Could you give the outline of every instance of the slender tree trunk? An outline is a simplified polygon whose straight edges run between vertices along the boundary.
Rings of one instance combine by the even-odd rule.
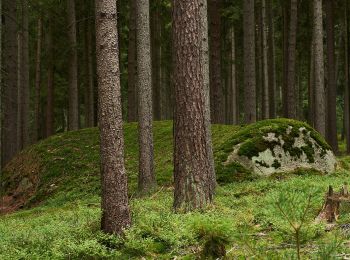
[[[131,122],[137,121],[137,101],[136,96],[137,98],[136,83],[136,0],[129,0],[130,10],[129,26],[129,30],[128,57],[128,121]]]
[[[284,1],[283,6],[283,77],[282,98],[282,108],[283,116],[287,118],[288,116],[288,106],[289,108],[288,101],[289,103],[288,96],[288,78],[287,80],[288,74],[288,35],[289,29],[288,31],[289,21],[289,1]]]
[[[268,55],[267,53],[268,59],[268,69],[269,87],[268,85],[269,91],[269,118],[276,118],[276,102],[277,104],[276,97],[276,75],[275,52],[275,47],[274,24],[274,17],[272,7],[272,0],[267,0],[267,8],[268,30]]]
[[[54,70],[53,51],[52,30],[52,21],[50,18],[48,23],[47,42],[47,55],[48,59],[47,78],[47,93],[46,114],[46,136],[48,137],[54,134]]]
[[[346,145],[346,150],[347,154],[350,154],[350,95],[349,74],[349,50],[348,29],[348,4],[346,1],[344,11],[344,42],[345,60],[344,64],[345,78],[345,85],[344,106],[344,123],[345,127]]]
[[[255,58],[255,35],[254,8],[254,0],[245,0],[243,8],[244,8],[243,16],[244,36],[244,122],[248,124],[256,121],[256,91]]]
[[[39,139],[40,123],[40,103],[41,81],[41,66],[42,36],[42,19],[43,18],[39,17],[37,23],[37,39],[36,60],[35,81],[35,92],[34,113],[34,131],[33,138],[34,142],[38,141]]]
[[[112,0],[98,0],[96,3],[96,36],[97,68],[99,92],[99,115],[101,162],[102,186],[102,211],[101,228],[105,233],[120,234],[131,225],[131,221],[130,212],[128,203],[127,184],[127,177],[124,164],[124,147],[123,130],[121,96],[121,89],[119,75],[119,57],[117,25],[117,16],[116,1]]]
[[[5,0],[3,3],[3,23],[4,29],[3,34],[4,38],[3,51],[4,66],[3,91],[3,137],[3,148],[2,152],[3,166],[17,153],[17,128],[18,108],[17,71],[18,67],[17,46],[17,12],[16,1],[10,0]]]
[[[232,123],[235,125],[239,124],[239,88],[236,82],[236,60],[235,39],[235,28],[232,26],[230,30],[231,40],[231,72],[230,70],[231,76],[231,87],[230,85],[231,91],[231,108],[232,114],[231,112],[232,118]]]
[[[75,4],[75,0],[67,0],[68,29],[69,43],[70,53],[69,58],[70,56],[69,65],[69,89],[68,93],[69,99],[69,113],[68,120],[69,118],[68,127],[69,130],[75,130],[79,129],[79,105],[78,92],[77,59],[77,52],[76,25]]]
[[[201,34],[201,63],[203,79],[204,86],[205,110],[205,122],[206,140],[206,144],[207,152],[209,159],[209,175],[211,178],[212,183],[211,186],[213,190],[216,185],[216,177],[213,152],[212,145],[211,118],[210,103],[210,80],[209,76],[210,74],[209,70],[210,66],[209,59],[209,49],[208,38],[209,40],[208,31],[209,31],[208,24],[208,4],[207,0],[200,0],[200,6],[201,26],[200,30]],[[215,191],[210,191],[211,194]]]
[[[173,32],[174,62],[174,75],[176,75],[176,80],[174,80],[176,105],[175,116],[175,139],[174,166],[174,180],[175,184],[174,199],[174,208],[178,211],[188,211],[203,208],[212,201],[213,191],[212,182],[213,178],[210,175],[210,166],[206,140],[207,132],[206,128],[205,95],[205,90],[203,72],[201,68],[202,60],[201,46],[202,34],[201,20],[200,1],[177,0],[173,2]]]
[[[262,23],[261,6],[259,2],[258,2],[256,6],[258,11],[256,17],[256,49],[256,57],[257,77],[256,75],[257,80],[256,84],[257,98],[257,120],[262,120],[263,118],[263,87],[264,87],[263,80],[263,51],[262,46],[263,48],[262,41]]]
[[[262,0],[262,9],[261,7],[262,15],[262,37],[263,65],[263,109],[262,114],[264,119],[267,119],[269,116],[269,110],[270,112],[269,103],[270,103],[269,98],[269,87],[270,81],[269,83],[268,62],[268,38],[267,40],[268,35],[267,16],[266,5],[266,1]]]
[[[18,115],[16,124],[17,126],[17,147],[18,151],[22,150],[23,146],[22,137],[22,103],[23,99],[22,92],[23,91],[22,86],[22,73],[23,75],[22,68],[22,46],[23,32],[22,23],[21,25],[21,29],[20,27],[17,36],[17,59],[18,57],[17,66],[17,100],[17,107]],[[21,21],[23,17],[22,9],[22,6],[20,6],[19,12],[22,13],[21,17]]]
[[[141,193],[146,193],[155,187],[156,183],[155,173],[154,175],[153,140],[152,123],[153,119],[152,114],[153,114],[152,105],[152,82],[150,34],[149,0],[137,1],[136,15],[137,39],[137,62],[138,74],[137,81],[139,96],[139,144],[139,163],[138,188]]]
[[[3,60],[2,58],[3,52],[2,50],[3,46],[2,42],[3,36],[2,38],[3,26],[3,22],[1,22],[0,25],[0,154],[1,152],[0,157],[0,187],[2,187],[2,178],[3,154],[4,150],[3,149],[2,135],[3,119],[3,105],[2,107],[3,102],[2,97],[3,97],[2,92],[3,94],[3,85],[2,87],[3,81],[2,73],[3,69],[3,63],[2,65]],[[2,13],[3,7],[3,2],[4,1],[0,0],[0,17],[3,17],[3,11]]]
[[[225,123],[224,102],[224,98],[221,82],[221,0],[208,0],[209,16],[209,22],[210,30],[209,38],[210,52],[210,58],[209,62],[210,66],[210,91],[211,99],[210,103],[211,107],[211,119],[213,123],[218,123],[222,124]]]
[[[297,15],[298,13],[297,8],[298,0],[290,0],[290,16],[289,21],[288,44],[288,60],[287,83],[287,88],[288,108],[287,106],[288,117],[296,119],[297,117],[297,104],[296,97],[297,95],[295,86],[296,82],[296,43],[297,21]]]
[[[336,96],[337,92],[336,87],[335,62],[335,53],[334,22],[334,8],[332,0],[326,0],[326,17],[327,39],[327,71],[328,73],[327,88],[327,140],[336,154],[338,151],[337,130],[336,109]]]
[[[310,48],[310,61],[309,69],[310,67],[309,76],[308,96],[308,102],[309,124],[314,127],[315,115],[315,83],[314,85],[315,79],[315,71],[314,66],[315,62],[314,57],[314,43],[313,36],[311,41]]]
[[[314,0],[313,11],[314,22],[313,27],[314,46],[315,62],[314,66],[315,72],[315,129],[321,134],[325,137],[325,98],[324,75],[324,68],[323,45],[323,33],[322,10],[322,0]]]

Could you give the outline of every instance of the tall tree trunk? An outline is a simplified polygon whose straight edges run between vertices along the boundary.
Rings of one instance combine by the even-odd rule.
[[[314,64],[315,66],[314,51],[314,42],[313,37],[312,37],[310,45],[310,49],[309,68],[310,69],[309,74],[308,96],[308,114],[309,112],[308,118],[309,124],[314,127],[315,117],[315,69]]]
[[[50,18],[48,22],[47,43],[47,55],[48,59],[47,78],[47,93],[46,114],[46,137],[48,137],[54,134],[54,70],[53,51],[52,30],[52,21]]]
[[[210,33],[209,37],[210,51],[210,58],[209,62],[210,66],[210,92],[211,98],[210,102],[211,108],[211,119],[213,123],[225,123],[224,102],[223,96],[224,98],[221,82],[221,0],[208,0],[209,16],[209,27]]]
[[[255,58],[255,36],[254,7],[254,0],[245,0],[244,3],[243,10],[244,41],[243,47],[244,45],[244,122],[248,124],[256,121],[256,91]]]
[[[35,92],[34,113],[34,129],[33,138],[34,142],[38,141],[39,139],[40,123],[40,103],[41,81],[41,66],[42,36],[42,19],[43,18],[39,17],[37,23],[37,39],[36,60],[35,81]]]
[[[119,75],[119,57],[117,25],[117,12],[115,0],[99,0],[95,2],[96,4],[96,49],[99,92],[99,115],[101,162],[102,186],[102,210],[101,227],[104,232],[115,234],[121,234],[125,228],[129,227],[131,223],[131,217],[128,203],[127,184],[127,177],[124,164],[124,147],[123,130],[121,96],[121,89]]]
[[[17,10],[16,1],[10,0],[5,0],[3,3],[3,20],[4,30],[3,34],[4,38],[3,53],[4,64],[3,91],[3,137],[3,148],[2,152],[3,166],[17,153],[17,128],[18,108],[17,71],[18,67],[17,66],[18,61],[17,52]]]
[[[288,100],[287,113],[288,118],[292,118],[297,119],[297,104],[296,97],[297,95],[295,86],[296,82],[296,43],[297,21],[297,15],[298,13],[297,8],[298,0],[291,0],[290,3],[289,29],[288,36],[288,65],[287,76],[287,96]]]
[[[263,118],[263,86],[264,88],[263,79],[263,65],[262,34],[262,23],[261,6],[259,2],[257,4],[257,8],[255,9],[260,10],[257,12],[256,19],[256,51],[256,59],[257,77],[256,75],[257,81],[256,85],[257,97],[257,120],[262,120]]]
[[[176,105],[175,116],[175,129],[174,178],[175,185],[174,196],[174,208],[178,211],[188,211],[203,208],[211,202],[213,194],[212,179],[208,154],[206,137],[207,133],[206,127],[205,96],[205,90],[203,72],[201,68],[202,55],[200,46],[202,38],[201,33],[201,20],[200,1],[177,0],[173,2],[173,32],[174,62],[174,75],[176,75],[176,80],[174,80]]]
[[[137,38],[136,36],[137,48],[137,67],[138,71],[137,76],[137,81],[139,97],[139,112],[138,110],[139,118],[139,163],[138,188],[141,193],[147,193],[156,186],[156,180],[154,170],[153,145],[153,140],[152,123],[153,119],[152,100],[152,77],[150,35],[149,0],[137,1],[136,16]]]
[[[346,1],[344,11],[344,42],[345,60],[344,64],[345,80],[345,85],[344,106],[344,124],[345,128],[346,144],[346,153],[350,155],[350,101],[349,68],[349,49],[348,28],[348,4]]]
[[[236,82],[236,60],[235,39],[235,29],[233,25],[230,30],[231,42],[231,71],[230,69],[231,77],[231,87],[230,85],[231,91],[231,100],[230,105],[231,103],[231,108],[232,122],[235,125],[239,124],[239,88]]]
[[[322,10],[322,0],[314,0],[313,5],[313,23],[314,51],[315,62],[314,66],[315,72],[315,128],[321,135],[325,136],[325,98],[324,75],[324,68],[323,45],[323,33]]]
[[[267,53],[268,59],[268,69],[269,87],[268,85],[269,91],[269,118],[276,118],[276,102],[277,104],[276,95],[276,75],[275,52],[275,47],[274,24],[274,17],[272,7],[272,0],[267,0],[267,8],[268,30],[268,55]]]
[[[206,144],[207,152],[209,160],[209,175],[211,178],[212,183],[211,186],[213,190],[216,185],[216,175],[215,171],[214,158],[212,144],[211,119],[210,92],[210,74],[209,70],[210,66],[209,59],[209,47],[208,38],[209,40],[208,31],[209,31],[208,24],[208,4],[207,0],[200,0],[200,9],[201,25],[200,29],[201,35],[201,63],[203,79],[204,86],[203,91],[204,91],[205,105],[204,110],[205,108],[205,122],[206,140]],[[212,193],[214,191],[209,191]]]
[[[267,16],[266,6],[266,2],[267,1],[263,0],[261,2],[262,8],[261,6],[262,18],[262,41],[263,63],[263,104],[263,108],[262,115],[263,119],[267,119],[269,116],[269,109],[270,111],[269,104],[269,87],[270,81],[269,83],[268,64],[268,38],[267,40],[268,35]]]
[[[337,95],[336,86],[335,63],[335,53],[334,22],[334,8],[332,0],[326,0],[326,17],[327,39],[327,75],[328,73],[327,88],[327,140],[336,154],[338,151],[337,130],[336,109],[336,93]]]
[[[88,23],[88,33],[87,37],[88,51],[88,71],[89,69],[88,75],[89,79],[88,86],[88,93],[89,103],[88,101],[89,118],[88,123],[89,127],[93,127],[96,125],[95,114],[95,87],[94,78],[95,72],[94,68],[93,51],[93,21],[89,20]]]
[[[0,157],[0,187],[2,187],[2,177],[3,155],[3,147],[2,136],[3,128],[2,130],[3,124],[2,120],[3,116],[3,99],[2,101],[3,94],[2,96],[3,90],[3,85],[2,87],[3,81],[2,73],[3,69],[3,63],[2,65],[3,60],[2,57],[3,53],[2,49],[3,45],[2,42],[3,36],[2,38],[3,26],[3,22],[1,22],[0,25],[0,154],[1,152]],[[0,0],[0,17],[3,17],[3,11],[2,13],[3,7],[3,2],[4,1]]]
[[[67,0],[67,9],[68,27],[69,47],[70,53],[69,58],[70,56],[69,65],[69,89],[68,93],[69,99],[69,111],[68,120],[69,118],[68,127],[69,130],[75,130],[79,129],[79,105],[78,92],[77,59],[77,46],[76,25],[75,4],[75,0]]]
[[[137,102],[136,79],[136,0],[129,0],[130,9],[129,26],[129,36],[128,51],[128,121],[131,122],[137,121]]]
[[[17,59],[18,57],[17,66],[17,107],[18,115],[16,124],[17,126],[17,147],[18,151],[22,150],[23,146],[22,139],[22,100],[22,91],[23,91],[21,83],[22,83],[22,48],[23,30],[22,25],[21,23],[17,36]],[[21,13],[21,17],[20,18],[22,23],[23,14],[22,11],[22,6],[20,6],[19,9],[19,13]]]
[[[288,101],[288,78],[287,80],[288,74],[288,35],[289,29],[288,31],[289,23],[289,1],[283,1],[283,77],[282,98],[282,108],[283,116],[287,118],[288,116],[288,106],[289,108]]]
[[[23,72],[22,80],[23,96],[22,103],[23,101],[22,110],[22,135],[23,147],[29,146],[30,142],[30,133],[29,129],[30,121],[30,79],[29,74],[30,72],[29,63],[29,13],[28,8],[29,10],[29,5],[28,0],[23,0],[22,5],[23,5],[22,9],[23,13],[23,31],[22,48],[23,46],[22,53],[22,74]]]

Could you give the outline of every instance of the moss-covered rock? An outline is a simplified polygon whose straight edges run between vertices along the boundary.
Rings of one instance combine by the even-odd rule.
[[[290,172],[300,168],[314,169],[323,173],[330,173],[334,171],[336,167],[336,158],[328,144],[320,134],[307,124],[299,121],[288,119],[275,119],[261,121],[254,124],[243,127],[233,135],[231,139],[225,144],[220,147],[217,154],[218,169],[227,173],[233,162],[240,165],[253,174],[266,176],[280,172]]]

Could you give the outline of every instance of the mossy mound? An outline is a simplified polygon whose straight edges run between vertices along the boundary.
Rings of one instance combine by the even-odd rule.
[[[217,168],[222,172],[236,171],[238,165],[247,173],[252,173],[256,175],[261,175],[268,176],[275,173],[281,172],[281,173],[294,171],[300,168],[313,169],[325,173],[330,173],[334,171],[336,167],[336,158],[328,144],[320,134],[307,124],[299,121],[288,119],[275,119],[271,120],[265,120],[242,128],[233,134],[232,138],[228,142],[221,146],[216,155],[218,163]]]

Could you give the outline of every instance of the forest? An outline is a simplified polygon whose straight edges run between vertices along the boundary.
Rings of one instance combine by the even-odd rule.
[[[42,0],[0,0],[0,195],[0,259],[288,259],[350,259],[350,163],[349,0]]]

